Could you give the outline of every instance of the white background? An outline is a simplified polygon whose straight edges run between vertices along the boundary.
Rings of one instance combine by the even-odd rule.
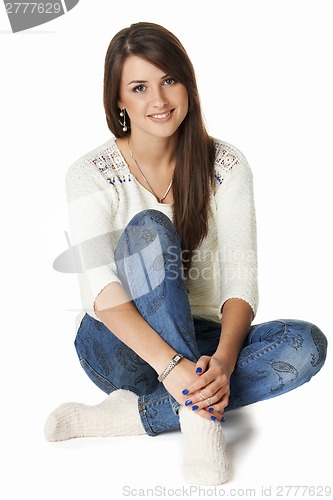
[[[64,185],[65,171],[72,162],[109,138],[102,102],[103,63],[107,47],[114,33],[136,21],[150,21],[162,24],[179,36],[196,68],[200,93],[209,133],[236,145],[248,158],[254,174],[258,226],[260,303],[257,322],[286,317],[314,321],[331,339],[332,319],[332,50],[333,42],[331,1],[318,0],[207,0],[203,2],[172,0],[165,2],[127,0],[123,2],[81,0],[77,7],[57,20],[22,33],[12,34],[4,9],[0,5],[1,109],[1,256],[2,308],[1,337],[1,450],[2,460],[1,498],[12,499],[123,498],[125,485],[132,489],[132,497],[139,496],[139,488],[166,487],[168,497],[179,495],[177,488],[186,487],[191,499],[213,494],[209,488],[191,492],[180,476],[182,437],[178,432],[152,437],[84,439],[54,444],[44,441],[43,424],[50,411],[64,401],[99,402],[105,395],[89,381],[79,365],[74,349],[74,320],[80,305],[76,276],[54,272],[52,262],[66,247],[67,218]],[[308,384],[291,393],[227,415],[225,431],[234,468],[234,479],[223,488],[225,494],[244,496],[248,487],[254,489],[258,498],[263,497],[262,486],[274,497],[277,485],[325,486],[331,484],[331,357],[322,371]]]

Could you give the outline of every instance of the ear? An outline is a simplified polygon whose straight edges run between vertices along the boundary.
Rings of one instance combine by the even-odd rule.
[[[119,109],[123,109],[123,103],[121,99],[120,99],[116,101],[116,103]]]

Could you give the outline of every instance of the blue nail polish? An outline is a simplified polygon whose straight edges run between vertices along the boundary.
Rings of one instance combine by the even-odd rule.
[[[192,400],[187,400],[185,403],[186,406],[188,406],[192,404]]]
[[[187,395],[189,392],[189,390],[188,389],[184,389],[182,392],[183,395]]]
[[[199,407],[198,405],[194,405],[193,407],[192,405],[192,410],[194,411],[200,408]]]
[[[216,421],[216,417],[213,415],[211,415],[210,419],[214,421]]]
[[[224,422],[225,422],[225,417],[222,417],[221,421]]]
[[[215,408],[212,407],[208,408],[209,413],[210,412],[213,412],[215,410],[213,409]]]
[[[202,368],[200,367],[199,366],[196,370],[196,373],[201,373],[202,372]]]

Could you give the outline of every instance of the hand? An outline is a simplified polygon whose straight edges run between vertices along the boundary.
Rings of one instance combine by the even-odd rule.
[[[230,374],[221,360],[213,356],[201,356],[196,365],[196,369],[197,377],[195,381],[183,388],[188,391],[186,395],[188,401],[184,404],[198,413],[205,409],[211,416],[215,416],[217,420],[222,420],[225,407],[228,405],[230,390]]]
[[[195,363],[185,358],[182,359],[163,381],[163,383],[168,392],[175,398],[178,403],[191,409],[191,405],[185,404],[189,399],[190,393],[186,394],[183,393],[184,389],[189,389],[196,386],[194,385],[203,380],[203,375],[198,378],[197,368],[206,369],[203,359],[204,358],[212,359],[207,357],[201,357],[197,363]],[[201,404],[200,408],[193,410],[201,416],[209,420],[221,420],[223,416],[222,412],[220,412],[217,406],[212,414],[212,411],[208,411],[207,404],[205,406],[200,400]],[[191,398],[195,407],[196,401],[201,399],[197,392],[197,395],[193,394],[193,399],[191,395]],[[201,384],[200,388],[206,387]],[[204,375],[206,376],[208,372]]]

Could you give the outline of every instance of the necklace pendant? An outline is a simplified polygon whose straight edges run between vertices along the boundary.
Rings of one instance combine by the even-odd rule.
[[[171,179],[171,181],[163,197],[162,198],[158,197],[150,184],[148,180],[145,176],[136,159],[131,149],[130,144],[130,138],[128,138],[128,148],[131,156],[135,163],[143,178],[147,184],[151,192],[159,203],[162,203],[163,201],[167,196],[168,195],[171,188],[172,187],[173,179]]]

